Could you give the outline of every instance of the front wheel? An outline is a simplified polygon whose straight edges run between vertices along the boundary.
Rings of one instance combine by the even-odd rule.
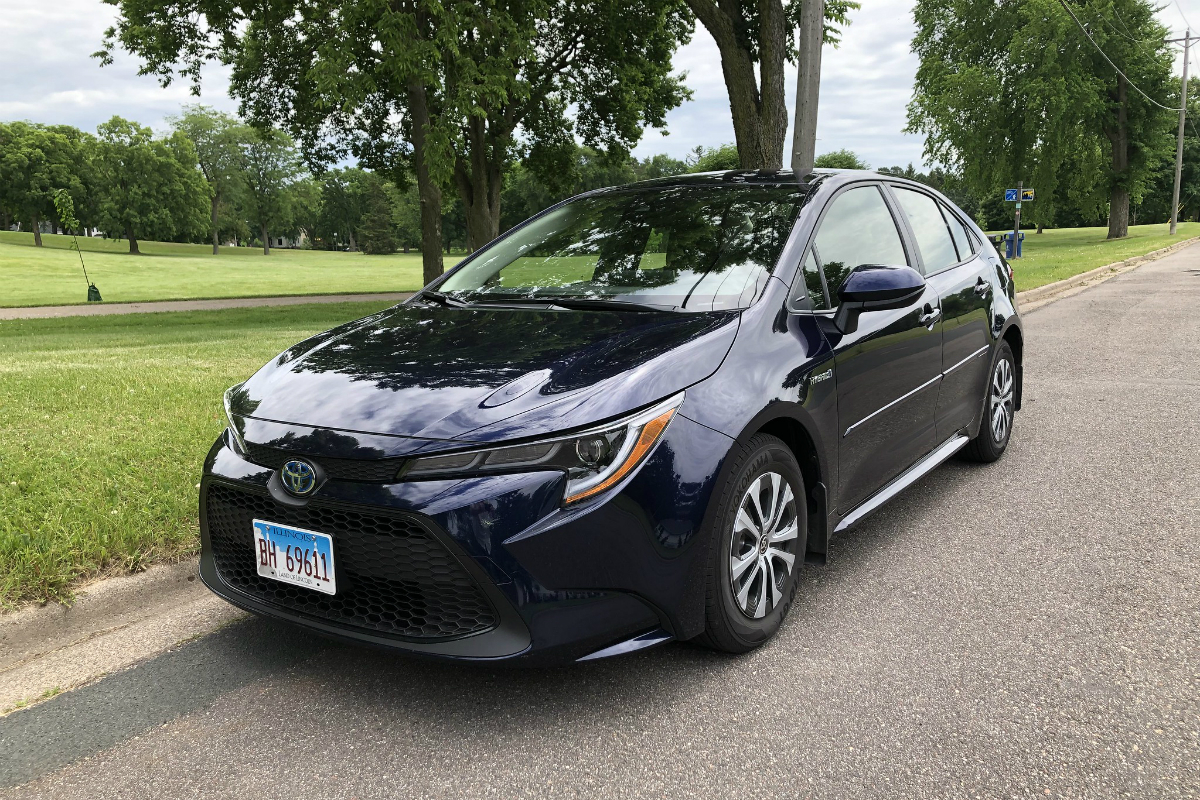
[[[978,434],[961,452],[968,461],[991,462],[1000,458],[1010,441],[1015,414],[1014,396],[1016,369],[1012,351],[1007,342],[1002,342],[989,378],[984,408],[984,415]]]
[[[706,628],[697,641],[714,649],[741,654],[757,647],[774,635],[791,606],[805,552],[807,532],[807,511],[802,473],[791,450],[779,438],[759,433],[750,439],[713,500],[719,505],[712,519],[714,548],[709,568],[706,601]]]

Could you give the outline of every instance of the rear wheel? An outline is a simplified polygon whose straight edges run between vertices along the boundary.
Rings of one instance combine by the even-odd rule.
[[[778,438],[760,433],[751,438],[714,500],[720,505],[711,520],[716,529],[708,532],[716,542],[709,567],[706,600],[706,629],[698,641],[710,647],[732,653],[743,653],[760,645],[774,635],[791,606],[806,545],[807,517],[803,477],[791,450]]]
[[[978,435],[963,448],[962,455],[969,460],[981,462],[991,462],[997,460],[1004,452],[1010,439],[1015,415],[1014,403],[1016,383],[1015,362],[1012,351],[1007,342],[1002,342],[989,378],[983,416]]]

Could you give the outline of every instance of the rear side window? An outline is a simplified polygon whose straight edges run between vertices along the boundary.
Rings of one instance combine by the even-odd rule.
[[[875,186],[864,186],[846,191],[836,197],[821,222],[814,241],[817,259],[823,271],[830,295],[834,296],[848,273],[856,267],[864,264],[887,265],[907,265],[908,263],[898,229],[879,188]],[[810,295],[816,302],[816,293],[810,290]]]
[[[893,187],[900,205],[907,217],[914,234],[927,275],[932,274],[953,265],[959,261],[949,228],[936,201],[928,195],[899,187]]]
[[[943,205],[942,210],[947,222],[961,261],[968,259],[975,251],[972,240],[959,218],[951,211]]]

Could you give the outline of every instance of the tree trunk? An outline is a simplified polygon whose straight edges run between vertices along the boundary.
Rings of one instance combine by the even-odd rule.
[[[505,150],[506,132],[490,130],[488,121],[481,117],[472,117],[467,123],[468,156],[456,158],[454,177],[463,204],[466,221],[468,251],[474,251],[499,236],[500,210],[500,196],[502,167],[499,162]]]
[[[262,243],[263,243],[263,249],[264,255],[270,255],[270,247],[267,227],[265,223],[260,226]]]
[[[1042,234],[1043,232],[1043,227],[1044,227],[1042,222],[1037,222],[1036,234]]]
[[[129,244],[129,254],[140,255],[140,251],[138,241],[131,226],[132,225],[126,225],[126,234]]]
[[[1112,150],[1111,166],[1112,172],[1109,207],[1108,239],[1124,238],[1128,235],[1129,217],[1129,137],[1127,115],[1127,89],[1124,77],[1118,74],[1116,99],[1117,105],[1117,115],[1116,124],[1107,131]]]
[[[31,225],[33,232],[35,246],[42,247],[43,243],[40,228],[40,221],[38,216],[35,212],[32,217],[32,221]]]
[[[212,253],[214,256],[219,255],[218,211],[220,199],[218,194],[214,192],[211,202],[211,217],[212,239]]]
[[[421,242],[423,269],[423,283],[427,285],[440,276],[444,270],[441,250],[442,234],[442,202],[441,189],[431,172],[427,158],[426,147],[430,118],[426,88],[421,82],[414,80],[409,83],[408,89],[410,112],[412,116],[412,144],[417,183],[421,222]]]
[[[357,252],[357,243],[355,238],[353,229],[349,229],[349,248],[350,252]]]
[[[782,168],[788,116],[785,92],[786,43],[789,32],[781,0],[759,0],[759,61],[757,75],[753,55],[744,45],[744,38],[736,33],[740,20],[736,21],[712,0],[687,0],[688,6],[713,37],[721,55],[721,64],[729,100],[740,166],[748,170],[772,170]]]

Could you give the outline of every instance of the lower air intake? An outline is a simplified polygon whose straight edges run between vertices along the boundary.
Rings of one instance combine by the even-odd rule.
[[[278,504],[268,496],[211,483],[204,498],[208,531],[217,571],[223,582],[262,603],[340,625],[423,641],[452,639],[486,631],[498,625],[497,615],[479,587],[451,553],[411,515],[378,513],[315,503],[299,509]],[[331,596],[257,575],[251,520],[257,518],[332,535],[338,592]]]

